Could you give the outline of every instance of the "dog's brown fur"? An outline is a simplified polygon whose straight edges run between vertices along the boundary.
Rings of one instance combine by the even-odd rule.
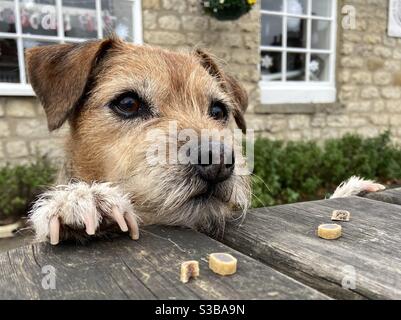
[[[219,185],[214,195],[206,201],[193,201],[204,187],[201,182],[195,179],[192,172],[180,165],[150,166],[146,164],[146,151],[149,146],[148,132],[156,128],[168,131],[169,120],[177,121],[178,129],[190,128],[199,133],[203,129],[223,129],[228,126],[211,118],[208,114],[210,104],[213,99],[223,101],[229,107],[231,116],[241,129],[245,130],[244,113],[248,104],[246,92],[236,80],[225,74],[210,55],[200,50],[190,53],[176,53],[158,48],[128,44],[117,39],[106,39],[75,45],[67,44],[35,48],[27,51],[27,65],[31,83],[45,110],[50,130],[55,130],[68,120],[70,127],[70,134],[66,145],[68,173],[66,179],[75,178],[87,183],[98,182],[109,182],[121,188],[124,193],[129,193],[135,211],[146,224],[157,223],[187,226],[206,230],[223,223],[234,207],[246,208],[250,194],[248,177],[234,175]],[[121,120],[107,106],[112,99],[126,91],[134,91],[149,102],[152,108],[152,117],[145,120]],[[31,213],[35,222],[35,210]]]

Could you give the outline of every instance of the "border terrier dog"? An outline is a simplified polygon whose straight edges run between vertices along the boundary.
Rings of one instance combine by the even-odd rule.
[[[138,224],[158,224],[183,226],[209,232],[223,228],[226,219],[233,216],[234,209],[241,209],[244,213],[250,201],[250,181],[248,176],[237,174],[238,160],[245,157],[235,151],[234,145],[211,139],[209,143],[219,150],[218,162],[177,164],[171,163],[151,164],[146,156],[151,144],[147,136],[153,130],[166,130],[172,120],[176,123],[178,130],[189,128],[197,133],[204,129],[222,131],[235,121],[238,127],[244,131],[246,127],[243,115],[248,103],[246,92],[236,80],[224,72],[212,56],[201,50],[188,53],[175,53],[164,49],[130,44],[112,37],[104,40],[90,41],[78,44],[63,44],[32,48],[26,54],[28,73],[31,84],[45,110],[49,131],[55,130],[69,122],[69,132],[66,143],[66,161],[59,180],[55,187],[42,194],[32,207],[30,218],[38,240],[48,240],[55,245],[61,240],[72,238],[83,240],[92,236],[99,236],[114,229],[129,233],[133,240],[139,237]],[[197,157],[210,159],[210,151],[199,147]],[[227,155],[233,159],[229,164],[224,161]]]

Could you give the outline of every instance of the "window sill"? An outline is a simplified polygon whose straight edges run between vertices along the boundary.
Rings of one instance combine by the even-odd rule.
[[[331,113],[341,110],[343,107],[339,102],[335,102],[333,103],[321,103],[315,104],[311,103],[309,104],[263,104],[255,106],[254,113],[257,114],[313,114],[322,112]]]
[[[31,86],[27,84],[7,83],[0,83],[0,96],[33,96],[35,95],[33,90]]]
[[[261,81],[259,84],[261,96],[261,104],[266,105],[289,104],[311,104],[334,103],[336,100],[336,90],[333,84],[329,83],[298,83],[294,82],[280,83]]]

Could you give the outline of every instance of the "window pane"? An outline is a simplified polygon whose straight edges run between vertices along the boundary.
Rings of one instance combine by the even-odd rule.
[[[132,28],[133,22],[132,11],[133,1],[109,0],[102,0],[101,5],[102,9],[103,25],[103,32],[104,36],[108,35],[112,32],[114,32],[121,38],[125,40],[133,40],[133,32]]]
[[[310,76],[310,80],[313,81],[329,81],[329,73],[330,55],[328,54],[312,54],[311,57],[309,68]]]
[[[291,14],[295,14],[299,15],[303,14],[307,14],[307,0],[287,0],[287,13]]]
[[[56,19],[57,15],[56,11],[55,0],[27,0],[29,1],[20,0],[20,4],[22,32],[26,34],[46,35],[55,36],[57,35],[57,21]]]
[[[286,80],[289,81],[305,81],[305,61],[306,61],[304,53],[288,53],[287,56],[287,65]]]
[[[283,19],[279,16],[269,15],[262,15],[262,23],[261,38],[262,36],[261,42],[263,46],[282,46],[282,23]]]
[[[15,26],[15,22],[14,5],[14,1],[10,0],[6,1],[4,0],[0,0],[0,32],[16,33]]]
[[[311,40],[312,44],[312,48],[317,49],[329,49],[330,47],[330,25],[331,25],[330,21],[316,20],[312,20],[312,38]]]
[[[305,48],[306,46],[307,34],[307,21],[306,19],[294,18],[288,18],[287,23],[287,47]]]
[[[283,7],[283,3],[282,0],[262,0],[261,2],[261,6],[262,10],[277,11],[282,11]]]
[[[17,44],[15,40],[11,39],[0,39],[0,82],[20,83],[19,70],[17,48]]]
[[[66,37],[85,38],[97,38],[97,24],[96,5],[95,0],[63,0],[63,7],[64,29],[65,35]]]
[[[272,52],[262,51],[261,54],[261,71],[263,80],[277,81],[281,81],[282,77],[282,53],[280,52]]]
[[[312,0],[312,15],[318,16],[322,16],[327,17],[331,16],[331,12],[332,0]]]

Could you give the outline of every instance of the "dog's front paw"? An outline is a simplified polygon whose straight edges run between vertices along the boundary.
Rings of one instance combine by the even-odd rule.
[[[46,192],[35,202],[29,216],[30,221],[35,230],[37,239],[42,240],[50,239],[51,244],[55,245],[59,243],[60,238],[63,239],[68,238],[68,230],[80,231],[89,235],[94,235],[99,232],[101,226],[108,226],[117,223],[121,230],[125,232],[129,231],[131,238],[135,240],[139,238],[138,218],[134,213],[129,198],[116,187],[108,183],[97,183],[89,184],[82,182],[75,182],[67,185],[58,186],[53,189]]]
[[[353,196],[368,192],[375,192],[380,191],[385,189],[386,187],[372,180],[367,180],[360,178],[356,176],[352,176],[351,178],[346,181],[342,182],[337,188],[331,197],[332,198],[346,197]]]

